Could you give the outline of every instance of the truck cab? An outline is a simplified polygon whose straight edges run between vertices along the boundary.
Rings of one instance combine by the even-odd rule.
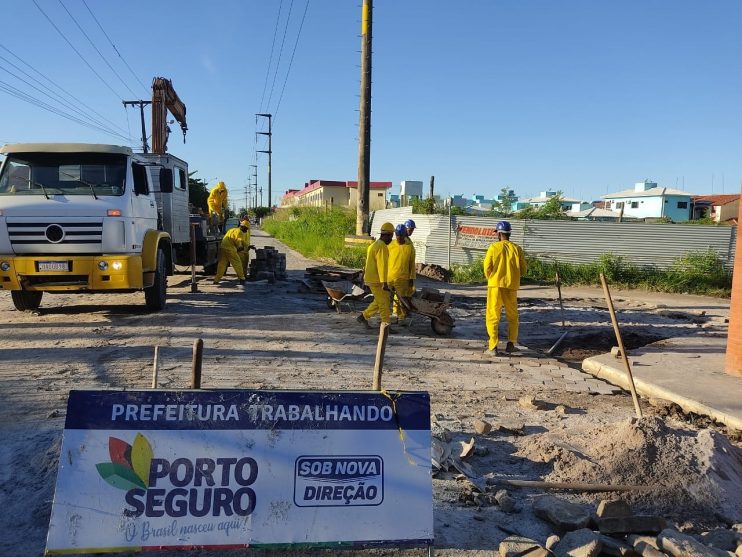
[[[119,292],[144,291],[146,306],[153,310],[164,309],[168,276],[173,273],[174,263],[182,264],[190,250],[191,222],[188,206],[187,163],[169,154],[136,154],[128,147],[98,144],[53,143],[6,145],[0,149],[5,158],[0,169],[0,289],[10,291],[16,309],[38,309],[44,292]],[[211,239],[210,245],[200,245],[202,263],[216,260],[217,239]]]

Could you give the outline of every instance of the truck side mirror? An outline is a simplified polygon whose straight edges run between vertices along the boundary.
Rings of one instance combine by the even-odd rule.
[[[173,173],[172,169],[168,168],[161,168],[159,177],[160,193],[172,193],[173,189]]]

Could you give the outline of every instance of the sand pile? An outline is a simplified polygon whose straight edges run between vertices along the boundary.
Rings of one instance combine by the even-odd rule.
[[[695,516],[716,517],[727,522],[734,523],[742,521],[742,452],[721,435],[709,430],[697,432],[670,428],[659,418],[644,418],[600,426],[588,430],[548,433],[533,437],[518,451],[518,455],[539,462],[551,463],[554,470],[543,479],[550,481],[573,481],[597,483],[647,485],[655,487],[652,491],[626,496],[638,507],[669,516],[688,518]]]

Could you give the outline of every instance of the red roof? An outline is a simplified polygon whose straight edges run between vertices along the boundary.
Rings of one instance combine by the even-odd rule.
[[[708,202],[712,205],[724,205],[734,201],[740,199],[740,194],[721,194],[717,195],[708,195],[694,196],[694,202]]]

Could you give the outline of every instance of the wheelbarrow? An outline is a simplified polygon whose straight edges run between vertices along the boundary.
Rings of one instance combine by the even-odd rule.
[[[342,305],[346,306],[350,311],[354,311],[354,304],[363,301],[373,296],[364,289],[364,288],[350,281],[346,280],[344,281],[322,281],[322,285],[325,289],[327,293],[327,306],[331,309],[335,309],[338,313],[342,313]]]
[[[411,297],[399,297],[401,303],[407,312],[412,315],[415,314],[430,318],[432,330],[437,334],[442,336],[446,336],[450,334],[454,326],[454,319],[446,310],[451,306],[450,301],[450,293],[441,294],[438,290],[433,289],[423,288],[421,291],[417,292]]]

